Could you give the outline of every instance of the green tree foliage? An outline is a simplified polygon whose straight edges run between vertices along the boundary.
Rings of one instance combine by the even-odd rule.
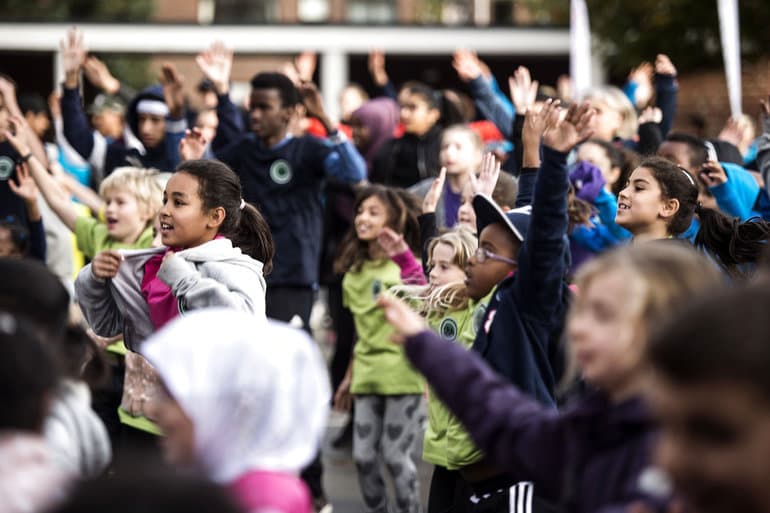
[[[81,23],[86,22],[121,23],[147,21],[152,13],[153,0],[0,0],[0,10],[4,21]],[[146,56],[138,54],[125,55],[111,54],[107,55],[99,55],[105,62],[116,77],[135,88],[141,88],[154,81],[155,77],[149,75],[148,66],[149,60]],[[86,26],[85,31],[87,44],[88,30]],[[62,32],[62,38],[66,35]]]
[[[657,53],[668,53],[680,70],[721,65],[721,48],[717,4],[717,0],[586,0],[592,32],[599,42],[595,48],[603,54],[609,70],[614,74],[623,74],[643,60],[652,61]],[[749,61],[770,52],[770,2],[766,0],[740,0],[739,4],[742,56]],[[523,0],[533,11],[538,19],[543,19],[544,12],[551,24],[567,24],[569,20],[569,0]]]
[[[80,22],[134,22],[147,20],[152,11],[153,0],[103,0],[99,1],[91,0],[0,0],[0,11],[5,21]]]

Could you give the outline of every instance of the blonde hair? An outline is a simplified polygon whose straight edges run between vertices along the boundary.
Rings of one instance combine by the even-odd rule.
[[[391,288],[391,292],[413,302],[418,312],[425,317],[450,311],[460,310],[466,307],[469,300],[464,282],[456,282],[437,287],[429,285],[414,286],[404,285]],[[433,267],[433,251],[440,244],[446,244],[452,248],[452,263],[463,269],[467,266],[468,262],[478,246],[476,236],[468,229],[464,227],[457,227],[431,240],[427,246],[428,264],[429,269]]]
[[[447,134],[455,132],[466,135],[472,144],[473,149],[476,154],[476,167],[480,166],[482,161],[484,146],[481,136],[467,124],[454,124],[447,127],[442,131],[441,138],[441,144],[443,147],[443,142]],[[477,172],[477,169],[473,169],[472,172]]]
[[[586,263],[577,273],[575,281],[578,288],[578,294],[568,316],[569,323],[583,292],[599,277],[618,272],[623,273],[624,282],[635,288],[634,305],[625,305],[637,319],[634,331],[647,339],[651,327],[656,326],[687,304],[689,300],[705,290],[717,287],[723,283],[723,277],[716,265],[691,247],[677,241],[661,240],[611,250]],[[576,376],[575,360],[571,357],[563,385]]]
[[[99,189],[99,195],[104,199],[109,191],[124,191],[136,197],[138,205],[150,215],[150,222],[161,206],[164,187],[167,178],[161,175],[158,170],[154,169],[131,167],[121,167],[116,169],[101,182]]]
[[[638,124],[636,111],[633,105],[626,95],[619,88],[612,86],[604,86],[591,89],[585,95],[584,99],[604,104],[610,109],[619,113],[621,118],[621,123],[615,135],[623,139],[629,139],[635,136],[638,128]]]

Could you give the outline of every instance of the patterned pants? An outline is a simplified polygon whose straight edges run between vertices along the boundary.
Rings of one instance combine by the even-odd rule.
[[[418,435],[420,395],[383,396],[379,395],[355,395],[353,454],[358,473],[359,482],[367,513],[419,513],[421,509],[419,493],[419,485],[416,467],[411,457],[412,448]],[[383,460],[391,476],[396,494],[396,508],[387,508],[387,495],[380,464]]]

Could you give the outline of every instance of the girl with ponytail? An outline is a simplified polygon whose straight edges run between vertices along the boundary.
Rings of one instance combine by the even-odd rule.
[[[663,158],[653,157],[646,159],[633,171],[625,188],[619,192],[616,223],[631,232],[636,241],[675,238],[686,232],[695,221],[700,225],[694,242],[697,247],[704,250],[731,276],[743,275],[747,266],[756,262],[770,237],[770,223],[758,219],[745,222],[727,216],[717,210],[701,206],[698,200],[698,189],[696,181],[688,171]]]
[[[256,208],[242,200],[239,178],[224,164],[217,161],[192,160],[181,163],[167,183],[158,217],[161,241],[164,247],[144,250],[108,250],[97,254],[91,264],[81,269],[75,284],[78,300],[85,317],[96,335],[103,337],[122,336],[129,351],[126,357],[126,377],[120,415],[123,423],[155,434],[158,429],[144,417],[158,383],[154,370],[137,354],[141,345],[148,336],[182,313],[200,308],[225,307],[246,312],[265,320],[265,275],[272,266],[273,243],[268,224]]]

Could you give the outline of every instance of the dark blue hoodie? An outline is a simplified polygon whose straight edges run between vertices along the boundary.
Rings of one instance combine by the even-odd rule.
[[[109,143],[97,132],[92,130],[82,106],[79,90],[64,87],[61,101],[64,135],[71,146],[85,159],[99,167],[103,167],[105,177],[118,167],[127,166],[155,168],[161,171],[173,171],[180,160],[178,148],[187,126],[184,116],[181,120],[166,118],[165,136],[162,142],[153,148],[145,148],[138,140],[138,117],[135,109],[139,101],[146,99],[164,101],[162,86],[156,85],[143,90],[130,103],[126,111],[126,124],[136,140],[128,142],[127,138]]]
[[[251,132],[240,136],[220,151],[215,151],[216,157],[230,166],[240,178],[244,199],[258,208],[270,226],[275,246],[272,272],[266,277],[269,286],[314,287],[318,281],[323,215],[321,196],[321,187],[326,176],[332,176],[346,183],[357,183],[366,177],[366,162],[348,140],[333,142],[307,135],[299,137],[289,137],[269,149]],[[235,123],[226,121],[228,114],[236,113],[228,97],[220,97],[218,108],[221,123],[234,128],[225,132],[218,131],[215,142],[235,134]]]
[[[518,256],[518,268],[515,274],[500,283],[494,293],[478,331],[473,347],[497,372],[545,405],[555,406],[554,389],[558,379],[559,367],[557,341],[566,313],[570,293],[564,279],[568,265],[568,241],[565,236],[568,228],[567,207],[568,182],[566,161],[567,155],[548,148],[543,148],[543,162],[536,179],[529,227]]]

